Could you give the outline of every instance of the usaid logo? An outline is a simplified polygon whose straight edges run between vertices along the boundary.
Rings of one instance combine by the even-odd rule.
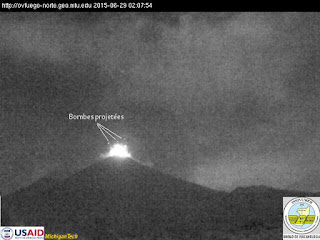
[[[18,239],[39,240],[44,240],[45,238],[44,239],[45,236],[44,227],[30,227],[22,226],[20,227],[1,227],[1,238],[0,240],[13,240]]]
[[[44,240],[45,238],[45,234],[44,227],[38,227],[40,226],[32,227],[23,226],[17,227],[9,227],[5,226],[1,227],[1,195],[0,197],[0,240],[14,240],[18,239],[39,240]]]
[[[12,239],[13,235],[13,230],[10,228],[6,228],[8,227],[4,228],[1,230],[1,235],[2,239],[3,239],[7,240]]]
[[[4,240],[9,240],[22,239],[26,239],[30,240],[35,239],[40,240],[44,239],[45,232],[44,231],[44,227],[28,227],[23,226],[19,227],[0,227],[1,231],[1,238]]]

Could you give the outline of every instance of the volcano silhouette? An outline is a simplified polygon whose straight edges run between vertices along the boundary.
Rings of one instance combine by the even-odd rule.
[[[225,193],[215,191],[190,183],[186,182],[164,174],[130,160],[120,162],[110,158],[109,161],[96,163],[60,182],[59,181],[52,183],[49,178],[42,179],[28,187],[4,198],[3,209],[7,209],[7,213],[10,217],[9,225],[45,226],[46,233],[77,233],[81,239],[121,239],[125,237],[137,238],[148,235],[158,237],[169,235],[181,239],[186,235],[194,235],[212,228],[212,217],[223,212],[221,205]]]
[[[12,226],[44,226],[46,233],[57,234],[77,233],[80,239],[227,239],[232,239],[236,236],[240,239],[248,239],[248,233],[255,234],[253,239],[264,239],[260,236],[280,238],[282,231],[282,196],[303,196],[308,194],[302,193],[296,193],[264,187],[238,188],[230,193],[210,189],[166,175],[129,159],[123,161],[109,160],[96,163],[62,181],[44,178],[29,186],[3,198],[3,225]]]

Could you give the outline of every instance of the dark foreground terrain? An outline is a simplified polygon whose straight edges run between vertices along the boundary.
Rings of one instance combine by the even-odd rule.
[[[11,226],[9,225],[45,226],[46,233],[57,234],[77,233],[80,239],[88,239],[93,240],[104,239],[185,239],[281,239],[282,229],[282,196],[311,196],[311,194],[300,192],[292,192],[264,187],[237,188],[230,193],[216,191],[183,181],[161,173],[130,160],[120,162],[110,159],[110,161],[97,163],[64,180],[59,181],[52,178],[44,178],[26,188],[4,197],[2,205],[3,212],[2,225]]]

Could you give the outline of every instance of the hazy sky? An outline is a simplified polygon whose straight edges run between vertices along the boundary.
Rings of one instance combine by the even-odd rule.
[[[163,171],[215,189],[231,190],[238,186],[263,185],[293,189],[320,190],[320,152],[320,99],[319,58],[320,17],[317,13],[106,13],[0,13],[0,42],[1,116],[1,138],[0,190],[7,193],[49,174],[60,177],[96,161],[106,148],[106,142],[93,121],[70,121],[67,114],[92,114],[117,113],[125,116],[124,121],[100,122],[122,136],[127,137],[129,146],[137,159]]]

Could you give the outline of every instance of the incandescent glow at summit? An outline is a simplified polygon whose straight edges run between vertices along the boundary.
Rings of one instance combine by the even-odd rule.
[[[109,153],[101,155],[102,158],[114,157],[121,158],[127,158],[131,157],[131,154],[128,152],[127,145],[118,143],[118,142],[117,139],[119,140],[123,139],[121,137],[109,129],[98,123],[97,122],[97,126],[105,138],[108,142],[108,145],[110,142],[108,136],[113,139],[117,141],[114,145],[111,146]]]
[[[131,155],[128,151],[127,146],[122,144],[116,143],[118,144],[116,144],[112,146],[108,155],[110,157],[127,158],[131,157]]]

